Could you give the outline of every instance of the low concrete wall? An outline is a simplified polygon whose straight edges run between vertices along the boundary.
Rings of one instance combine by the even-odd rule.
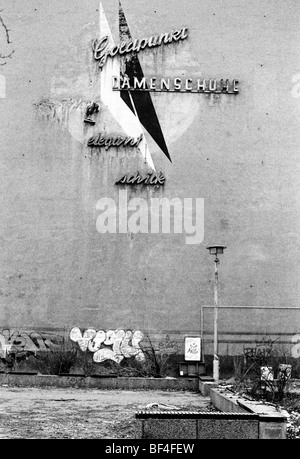
[[[136,438],[147,439],[239,439],[259,439],[259,416],[254,414],[246,413],[229,413],[207,412],[167,411],[169,412],[153,411],[141,411],[136,413],[137,425],[136,434]]]
[[[287,418],[283,413],[277,410],[275,406],[256,401],[246,399],[243,397],[235,394],[225,388],[210,388],[210,394],[212,403],[218,410],[234,413],[250,413],[258,415],[259,419],[259,439],[286,439],[286,430]]]
[[[149,439],[263,439],[286,439],[286,418],[275,406],[249,400],[235,394],[225,388],[217,387],[212,387],[208,385],[210,389],[211,403],[221,412],[155,411],[151,410],[136,412],[137,423],[136,438]]]
[[[186,391],[198,392],[198,378],[180,378],[176,379],[154,378],[135,378],[117,377],[97,376],[71,375],[42,375],[30,373],[20,373],[13,372],[9,373],[0,373],[0,385],[7,384],[7,385],[25,387],[66,387],[93,388],[107,390],[112,390],[116,389],[123,390],[163,390]]]
[[[213,378],[209,376],[204,375],[199,377],[199,392],[204,396],[210,396],[210,389],[214,387],[217,387],[218,385],[214,380]]]
[[[235,395],[232,393],[226,393],[225,388],[224,390],[216,387],[210,387],[210,396],[212,404],[218,409],[223,412],[236,413],[244,413],[248,411],[239,404],[240,396]]]

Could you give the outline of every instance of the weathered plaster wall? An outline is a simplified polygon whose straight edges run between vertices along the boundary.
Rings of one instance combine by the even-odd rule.
[[[183,234],[99,234],[96,229],[96,203],[102,197],[116,197],[118,189],[112,184],[126,168],[134,172],[142,165],[141,159],[132,152],[103,152],[89,159],[87,146],[82,142],[87,128],[82,122],[82,108],[90,101],[99,98],[100,74],[91,52],[91,41],[99,35],[99,1],[45,0],[1,0],[2,15],[9,27],[14,54],[0,70],[1,164],[1,233],[0,322],[3,327],[74,327],[102,329],[176,330],[199,331],[199,307],[213,302],[213,261],[204,247],[212,243],[221,243],[228,247],[220,262],[220,301],[222,305],[269,306],[298,306],[299,290],[299,196],[298,161],[300,100],[297,88],[299,65],[300,42],[298,1],[236,0],[212,2],[208,0],[121,1],[133,37],[142,38],[185,26],[189,28],[188,40],[180,43],[141,52],[139,56],[145,74],[151,76],[239,79],[240,94],[218,98],[198,94],[154,94],[153,100],[172,160],[172,164],[148,136],[149,146],[156,169],[166,174],[166,185],[160,193],[169,198],[205,198],[205,236],[201,245],[187,245]],[[105,0],[103,6],[114,37],[118,43],[118,2]],[[37,105],[43,99],[49,99],[59,105],[67,100],[54,118],[42,114]],[[278,327],[293,334],[299,332],[299,324],[287,313]],[[254,330],[261,318],[255,313],[243,326]],[[119,125],[106,113],[107,126],[116,130]],[[239,332],[241,325],[238,318],[230,327]],[[265,328],[270,331],[271,318]]]

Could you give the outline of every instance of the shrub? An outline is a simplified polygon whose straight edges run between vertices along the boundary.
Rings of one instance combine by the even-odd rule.
[[[69,373],[71,368],[77,363],[78,359],[78,354],[77,349],[61,349],[55,350],[45,351],[37,353],[36,358],[32,364],[32,367],[37,371],[42,374],[53,375],[59,375],[62,373]]]
[[[290,369],[291,365],[286,364],[289,359],[285,358],[285,364],[280,363],[284,356],[280,357],[274,346],[275,341],[264,340],[265,348],[265,352],[254,352],[250,355],[238,356],[234,358],[235,376],[235,383],[234,388],[235,392],[239,392],[246,393],[258,399],[263,399],[272,402],[278,402],[282,400],[287,392],[289,380],[291,376]],[[270,368],[271,372],[268,376],[268,368]],[[266,374],[262,372],[264,366]],[[277,379],[273,378],[277,375]],[[258,351],[260,349],[258,344]]]

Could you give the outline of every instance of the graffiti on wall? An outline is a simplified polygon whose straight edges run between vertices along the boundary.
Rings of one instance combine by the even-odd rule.
[[[77,110],[81,117],[82,115],[86,120],[90,118],[92,113],[97,113],[94,109],[91,114],[91,106],[97,106],[96,101],[84,100],[81,98],[66,98],[58,101],[47,98],[43,98],[37,102],[32,103],[43,118],[48,120],[53,119],[66,124],[69,120],[70,114],[73,110]]]
[[[143,338],[143,334],[141,331],[137,330],[133,332],[130,330],[107,330],[109,331],[91,329],[87,329],[82,333],[78,327],[74,327],[70,332],[70,339],[77,344],[83,352],[89,351],[93,353],[93,359],[95,363],[100,363],[106,360],[112,360],[119,364],[124,358],[136,357],[134,358],[138,361],[145,361],[145,356],[139,345],[140,342]]]
[[[255,341],[255,346],[244,347],[243,351],[245,359],[250,361],[259,359],[261,360],[265,360],[273,355],[280,354],[280,350],[273,347],[275,343],[272,339],[268,339],[264,338],[264,339]],[[300,358],[300,334],[295,334],[291,339],[291,343],[296,343],[292,345],[290,352],[293,358]]]
[[[59,335],[41,332],[40,333],[36,332],[20,332],[16,330],[4,329],[0,333],[0,358],[5,360],[10,356],[14,355],[16,358],[21,359],[28,357],[30,355],[35,355],[39,352],[44,351],[51,351],[60,348],[64,341],[63,337]]]
[[[160,354],[164,355],[165,354],[175,354],[179,352],[179,343],[175,340],[171,340],[169,335],[168,333],[164,339],[163,339],[158,343]]]
[[[255,342],[255,346],[249,347],[244,347],[243,351],[246,361],[250,360],[261,359],[265,360],[266,359],[270,357],[272,353],[273,341],[270,339],[263,339],[260,341],[256,340]]]

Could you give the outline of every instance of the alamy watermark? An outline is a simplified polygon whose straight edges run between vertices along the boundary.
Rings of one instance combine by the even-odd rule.
[[[119,233],[147,233],[156,234],[160,233],[167,234],[185,234],[185,238],[186,244],[200,244],[204,238],[204,198],[180,198],[176,197],[171,199],[165,197],[161,198],[150,197],[148,200],[141,197],[134,197],[128,201],[127,190],[119,190],[119,198],[117,202],[112,198],[105,197],[98,200],[96,208],[101,214],[97,217],[96,224],[97,231],[101,234],[106,233],[110,233],[114,234]]]

